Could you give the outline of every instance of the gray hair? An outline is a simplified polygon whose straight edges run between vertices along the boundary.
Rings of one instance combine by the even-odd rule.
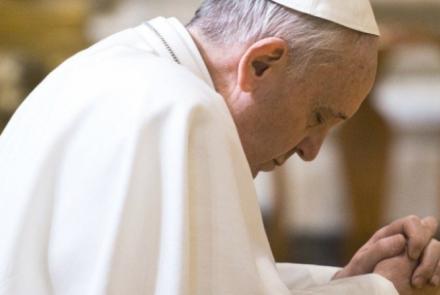
[[[243,45],[250,44],[267,37],[278,37],[284,39],[289,45],[289,56],[292,65],[295,65],[295,72],[298,74],[307,68],[309,64],[333,61],[343,55],[337,51],[339,41],[351,34],[354,38],[353,47],[364,36],[368,35],[351,30],[331,22],[298,12],[268,0],[204,0],[188,27],[195,27],[206,39],[222,48],[227,48],[236,44]]]

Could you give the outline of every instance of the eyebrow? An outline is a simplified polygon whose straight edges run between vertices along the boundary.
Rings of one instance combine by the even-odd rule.
[[[349,117],[345,114],[340,112],[332,112],[332,115],[343,120],[347,120],[348,118]]]
[[[343,120],[347,120],[349,118],[346,114],[341,112],[337,112],[330,107],[319,107],[318,106],[317,111],[324,111],[332,115],[333,117],[338,118]]]

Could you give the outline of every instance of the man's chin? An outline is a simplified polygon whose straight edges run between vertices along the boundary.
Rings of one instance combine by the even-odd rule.
[[[252,172],[253,178],[256,178],[260,172],[270,172],[274,170],[278,165],[274,162],[276,161],[271,161],[260,165],[258,168],[254,169],[252,169]]]

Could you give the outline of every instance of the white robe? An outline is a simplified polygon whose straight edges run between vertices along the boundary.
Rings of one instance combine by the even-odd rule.
[[[275,263],[265,234],[251,174],[233,121],[222,97],[216,92],[206,67],[194,43],[185,28],[175,19],[158,18],[150,22],[175,52],[182,65],[176,64],[160,38],[144,24],[114,35],[69,59],[45,79],[23,103],[1,136],[0,149],[0,295],[22,295],[57,294],[67,295],[130,294],[180,295],[337,294],[397,294],[391,282],[375,274],[329,282],[336,268]]]

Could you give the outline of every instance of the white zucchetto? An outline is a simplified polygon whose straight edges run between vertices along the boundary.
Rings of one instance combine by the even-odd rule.
[[[358,31],[379,36],[380,34],[374,13],[369,0],[270,0],[284,6],[303,13],[330,21],[352,29]]]

